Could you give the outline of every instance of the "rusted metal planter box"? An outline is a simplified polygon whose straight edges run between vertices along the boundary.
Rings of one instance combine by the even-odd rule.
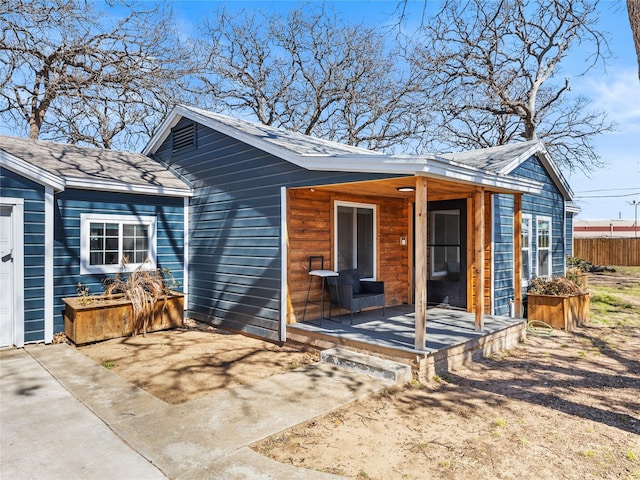
[[[133,335],[133,308],[131,302],[122,295],[108,297],[98,296],[64,298],[65,307],[64,316],[65,336],[77,345]],[[184,305],[184,294],[177,292],[172,292],[171,294],[159,300],[155,307],[152,321],[147,331],[157,331],[177,327],[183,325]]]
[[[540,320],[550,325],[555,329],[562,329],[572,331],[577,326],[587,323],[589,318],[590,304],[590,293],[585,293],[568,296],[543,295],[535,294],[528,294],[528,320]]]

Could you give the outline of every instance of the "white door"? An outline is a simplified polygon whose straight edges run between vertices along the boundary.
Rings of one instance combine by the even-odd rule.
[[[0,347],[12,345],[13,333],[13,289],[14,285],[13,262],[13,248],[12,207],[8,206],[0,206]]]

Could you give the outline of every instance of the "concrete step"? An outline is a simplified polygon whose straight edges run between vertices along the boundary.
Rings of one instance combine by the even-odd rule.
[[[332,348],[321,352],[321,361],[372,376],[377,378],[381,378],[398,384],[407,383],[412,379],[411,367],[409,365],[359,353],[349,350],[341,348]]]

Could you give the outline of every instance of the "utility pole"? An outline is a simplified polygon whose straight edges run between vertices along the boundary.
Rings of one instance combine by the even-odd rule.
[[[633,206],[634,206],[634,233],[635,238],[638,238],[638,225],[637,220],[638,206],[640,205],[640,201],[633,200],[632,202],[626,202],[628,203]]]

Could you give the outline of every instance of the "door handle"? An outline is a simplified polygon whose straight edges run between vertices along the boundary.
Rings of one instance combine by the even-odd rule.
[[[12,249],[8,251],[8,252],[0,254],[0,259],[2,262],[6,262],[14,260],[13,259],[13,251]]]

